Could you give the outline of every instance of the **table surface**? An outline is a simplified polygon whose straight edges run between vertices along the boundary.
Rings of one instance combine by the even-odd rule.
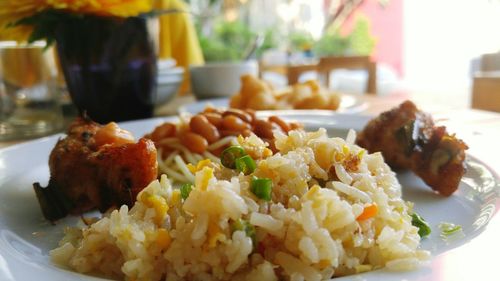
[[[497,141],[500,137],[500,113],[470,109],[467,101],[439,101],[439,97],[432,98],[404,93],[385,96],[363,95],[356,95],[355,98],[362,102],[366,102],[366,108],[359,114],[374,116],[395,106],[408,99],[412,100],[422,109],[427,112],[431,113],[438,124],[447,126],[449,132],[454,132],[469,145],[469,153],[478,157],[492,167],[498,173],[500,173],[500,151]],[[177,97],[167,104],[161,107],[157,108],[155,115],[162,116],[175,115],[179,107],[188,103],[195,102],[195,97],[187,95]],[[17,141],[0,142],[0,149],[12,145],[26,141],[26,140]]]

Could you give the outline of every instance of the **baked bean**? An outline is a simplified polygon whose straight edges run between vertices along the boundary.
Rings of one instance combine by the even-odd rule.
[[[200,154],[206,151],[208,144],[207,140],[200,135],[192,132],[187,132],[181,136],[182,143],[192,152]]]
[[[249,137],[251,135],[252,131],[249,129],[244,130],[242,133],[241,131],[241,135],[245,137]]]
[[[155,145],[157,149],[161,149],[162,155],[161,154],[162,159],[164,159],[168,157],[172,152],[173,150],[169,145],[161,144],[155,144]]]
[[[157,142],[165,138],[174,137],[176,134],[176,125],[171,123],[165,123],[155,128],[150,137],[154,142]]]
[[[283,131],[286,133],[291,130],[291,127],[283,120],[277,116],[271,116],[268,118],[269,122],[272,122],[278,125],[281,129]]]
[[[242,110],[231,108],[222,113],[222,117],[225,117],[231,115],[237,116],[238,118],[247,123],[251,123],[252,121],[252,116],[244,111]]]
[[[250,124],[244,121],[235,115],[227,115],[223,117],[223,120],[222,127],[227,130],[234,131],[242,132],[246,129],[250,129]]]
[[[205,138],[208,142],[208,143],[212,143],[216,141],[220,138],[220,135],[217,129],[214,125],[210,123],[206,117],[200,114],[199,114],[192,117],[189,124],[191,131],[200,135]]]
[[[226,150],[227,146],[223,146],[221,147],[220,147],[211,151],[210,152],[217,157],[220,157],[222,153],[224,150],[225,148]]]
[[[211,124],[218,128],[221,127],[222,123],[222,118],[221,114],[213,112],[206,112],[208,113],[203,113],[203,114]]]
[[[269,144],[268,148],[271,149],[271,150],[273,153],[274,154],[278,152],[278,150],[275,145],[275,141],[274,138],[270,138],[272,139],[265,139],[263,140]]]
[[[204,108],[203,113],[220,113],[219,109],[218,109],[214,107],[208,106]]]
[[[271,123],[264,120],[261,120],[259,119],[254,122],[254,126],[253,130],[256,135],[262,138],[264,138],[273,139],[274,135],[273,134],[273,127]]]
[[[237,136],[241,134],[242,134],[242,132],[230,130],[220,130],[219,132],[221,136],[221,137],[232,136]]]
[[[245,112],[249,115],[251,116],[251,123],[253,123],[256,119],[256,111],[252,109],[245,109]]]

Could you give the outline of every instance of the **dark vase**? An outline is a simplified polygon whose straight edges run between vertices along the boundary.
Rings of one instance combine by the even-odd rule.
[[[87,16],[80,18],[74,18],[59,25],[56,31],[57,50],[69,93],[74,104],[81,114],[85,113],[96,122],[105,123],[112,121],[122,121],[147,118],[153,116],[156,81],[156,54],[153,40],[150,36],[146,18],[135,17],[123,19]]]

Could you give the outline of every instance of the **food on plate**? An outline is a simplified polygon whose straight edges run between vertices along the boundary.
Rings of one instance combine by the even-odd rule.
[[[37,182],[33,185],[45,219],[53,221],[61,218],[69,214],[80,214],[96,208],[103,212],[111,207],[125,204],[131,206],[134,202],[137,195],[148,183],[157,178],[156,149],[152,141],[142,138],[136,142],[131,133],[120,128],[113,122],[104,126],[94,122],[86,117],[79,117],[70,125],[66,137],[59,140],[51,152],[49,160],[50,179],[47,187],[42,187]]]
[[[448,196],[457,190],[460,181],[465,172],[465,150],[468,149],[467,145],[453,134],[449,134],[444,126],[436,126],[431,116],[421,111],[410,101],[406,101],[397,107],[380,115],[369,122],[358,136],[357,144],[365,148],[372,153],[377,151],[381,151],[388,164],[395,168],[410,169],[423,179],[426,184],[444,196]]]
[[[125,205],[89,226],[68,229],[58,248],[50,253],[53,262],[83,273],[99,274],[107,277],[128,280],[323,280],[333,277],[358,273],[385,267],[392,270],[411,270],[429,257],[429,252],[419,249],[420,238],[417,227],[412,225],[412,204],[401,199],[401,186],[380,153],[368,154],[366,150],[354,144],[355,136],[352,130],[346,140],[328,137],[324,128],[313,133],[294,129],[287,134],[277,131],[275,143],[278,153],[255,159],[248,143],[263,142],[254,135],[237,139],[236,145],[225,149],[221,156],[223,165],[209,160],[195,167],[195,178],[193,182],[184,184],[179,188],[171,185],[166,175],[152,182],[138,194],[136,204],[131,209]]]
[[[286,109],[322,109],[335,110],[339,107],[341,99],[340,95],[327,89],[320,87],[317,80],[312,80],[302,83],[298,83],[288,88],[278,91],[273,89],[273,87],[265,81],[251,75],[243,75],[241,78],[241,88],[239,93],[231,97],[230,102],[230,107],[242,109],[265,110]]]
[[[275,149],[273,131],[287,132],[300,127],[298,123],[287,122],[276,116],[270,116],[267,120],[256,118],[255,112],[248,110],[231,109],[225,110],[207,107],[204,111],[193,116],[189,115],[180,116],[180,121],[175,123],[171,122],[166,122],[158,126],[144,137],[153,140],[158,150],[158,162],[160,172],[166,174],[172,179],[180,182],[193,181],[194,177],[193,166],[204,159],[208,159],[214,162],[219,162],[219,157],[223,150],[232,144],[235,144],[238,136],[249,136],[254,133],[258,141],[249,144],[246,148],[254,158],[261,158],[266,155],[271,155]],[[263,145],[269,143],[269,148]]]

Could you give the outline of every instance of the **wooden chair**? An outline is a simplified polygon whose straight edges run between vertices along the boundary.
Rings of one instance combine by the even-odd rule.
[[[500,71],[491,71],[487,72],[479,72],[475,75],[473,79],[472,96],[472,102],[471,107],[477,109],[500,112]]]
[[[259,78],[262,78],[264,72],[274,72],[283,75],[287,76],[287,66],[285,65],[268,65],[264,63],[261,61],[259,61]]]
[[[326,85],[329,86],[330,82],[329,76],[331,71],[337,69],[364,69],[367,71],[368,75],[366,90],[365,92],[369,94],[376,94],[377,89],[376,84],[376,63],[371,61],[369,56],[332,56],[328,57],[324,57],[320,58],[317,68],[318,73],[324,80]]]
[[[289,65],[287,68],[287,75],[288,85],[292,85],[298,83],[300,77],[303,73],[311,71],[316,71],[317,73],[318,67],[317,69],[318,65],[315,61],[314,63],[295,65]]]

